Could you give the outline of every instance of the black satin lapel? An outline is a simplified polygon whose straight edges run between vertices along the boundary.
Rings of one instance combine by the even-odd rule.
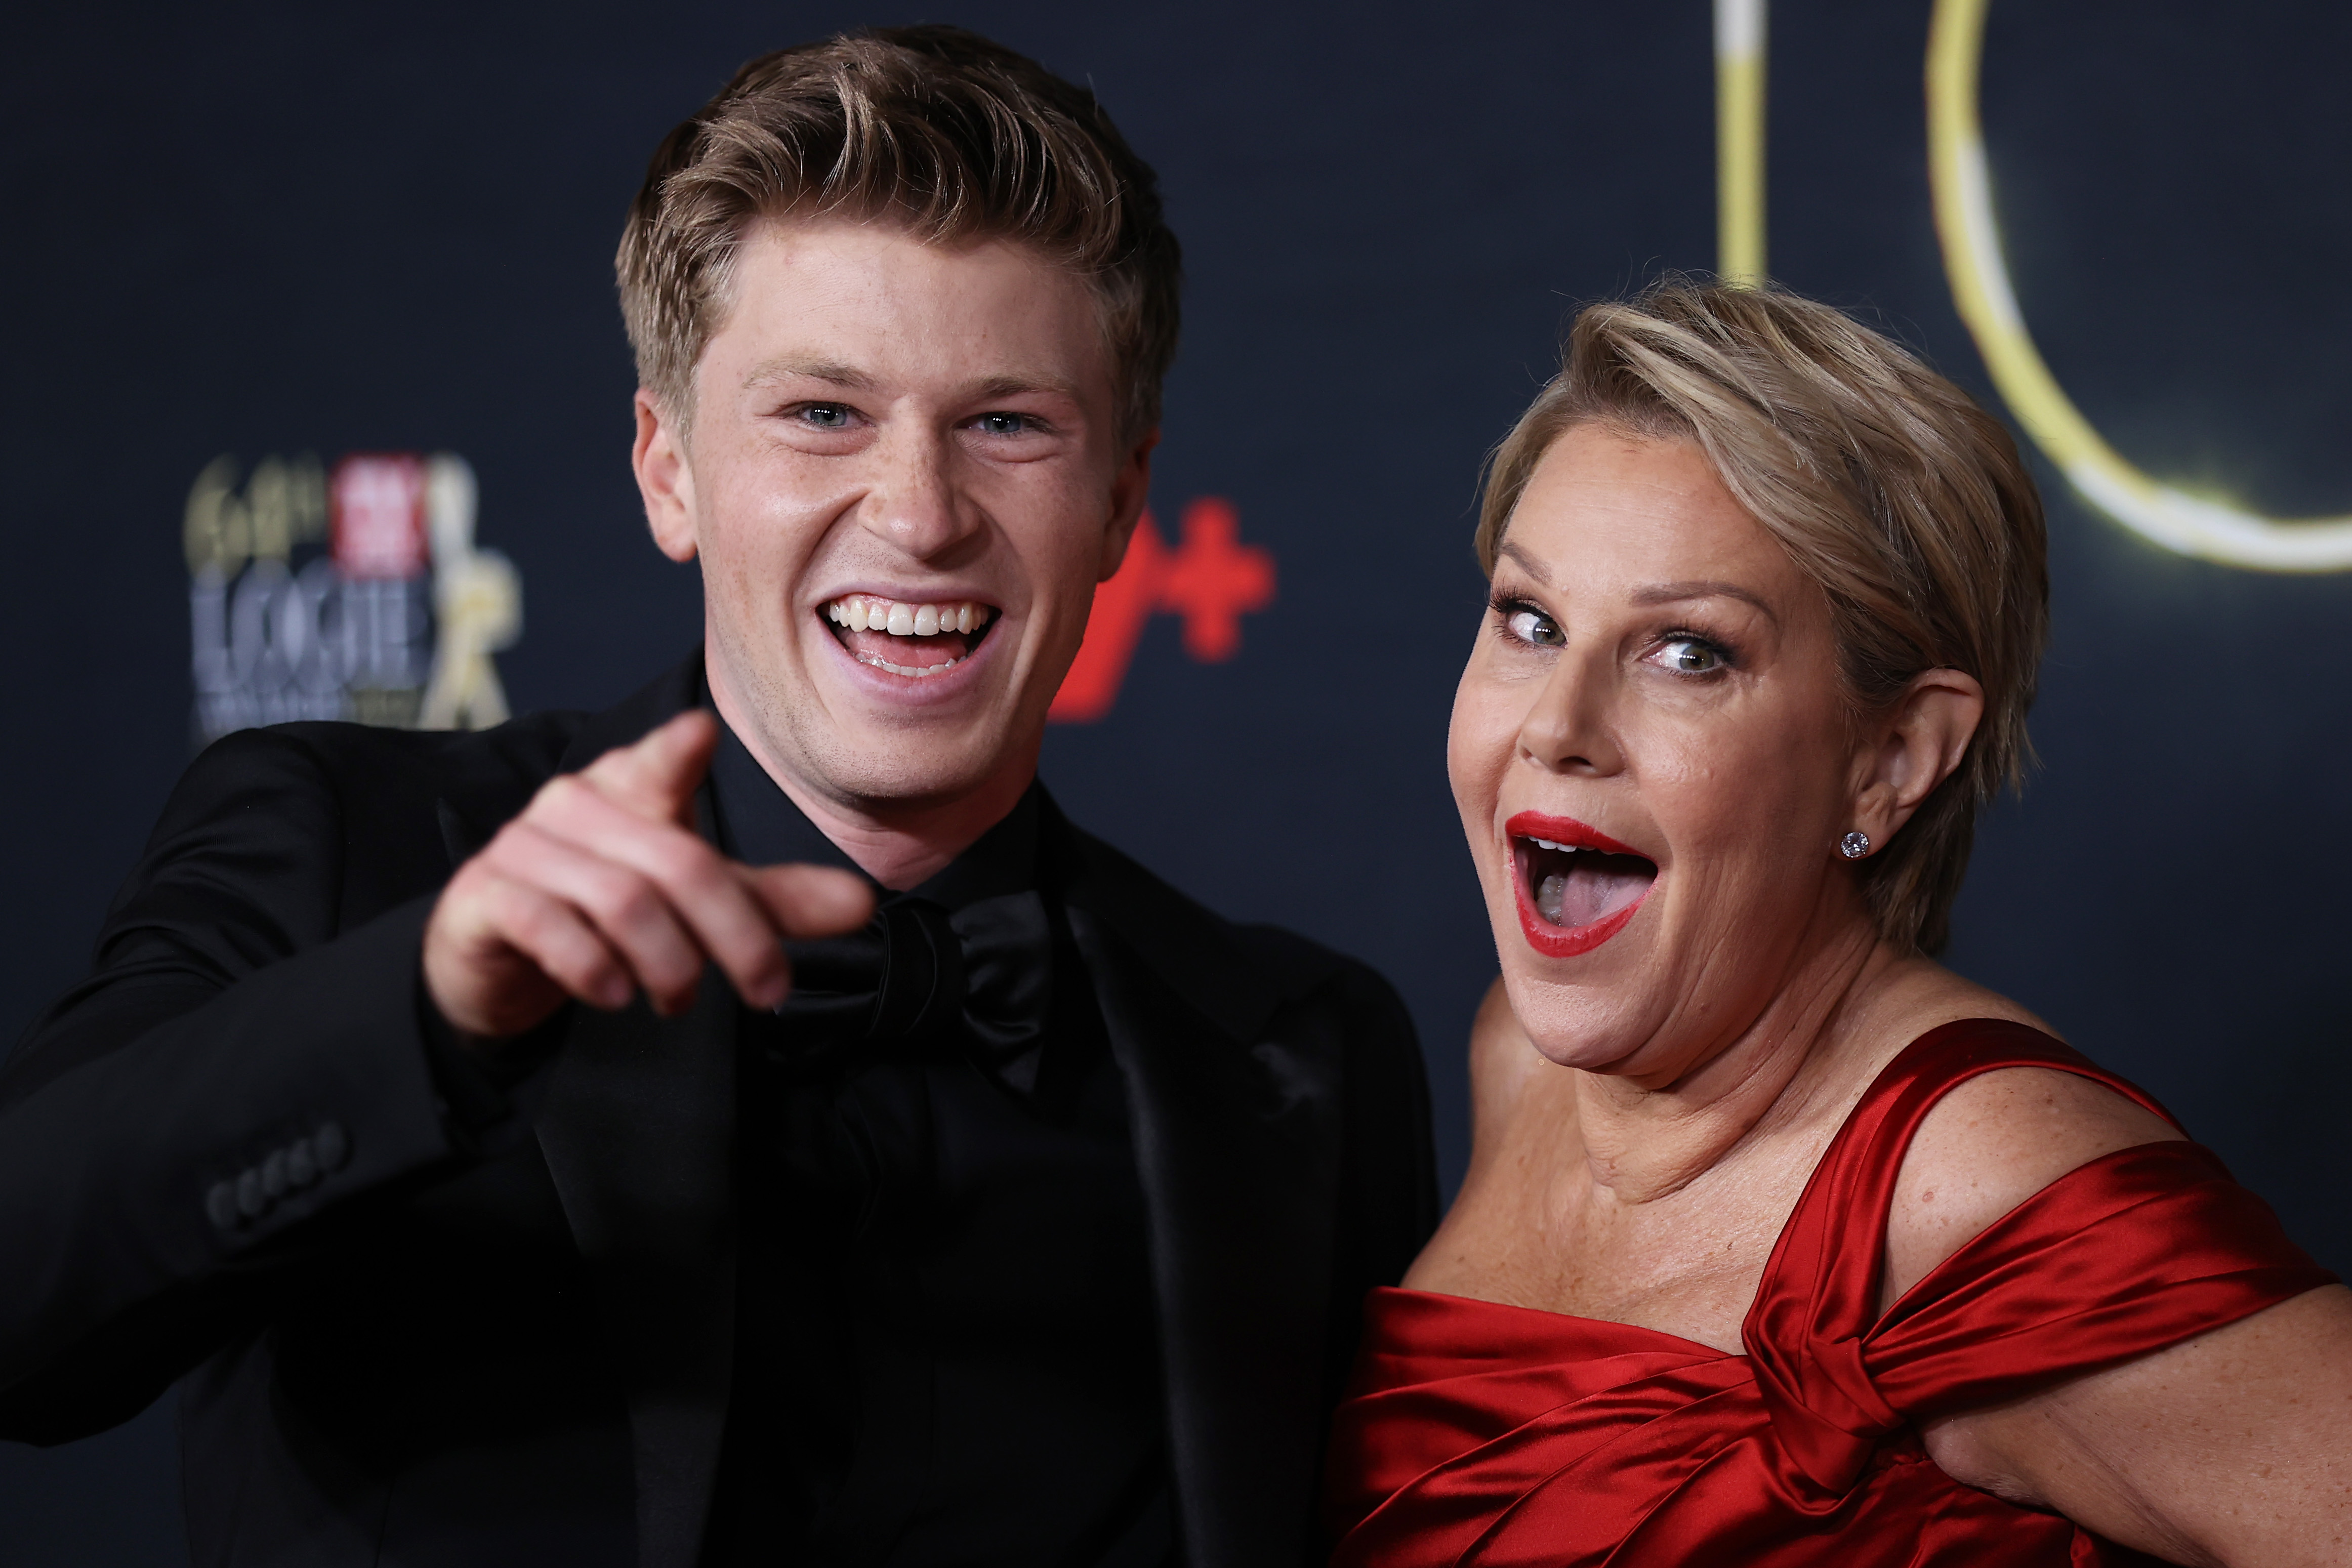
[[[692,1568],[701,1550],[724,1426],[730,1374],[735,1291],[731,1192],[737,1010],[732,991],[714,969],[707,974],[697,1005],[680,1018],[661,1020],[641,1003],[618,1015],[581,1008],[552,1068],[535,1128],[578,1245],[596,1280],[601,1308],[630,1410],[637,1492],[638,1562],[646,1568]]]
[[[1184,1559],[1217,1568],[1291,1567],[1310,1559],[1325,1413],[1322,1389],[1340,1155],[1341,1044],[1315,1009],[1276,1008],[1246,1040],[1213,1023],[1213,1011],[1172,986],[1129,946],[1131,924],[1116,932],[1076,901],[1067,909],[1073,935],[1088,965],[1117,1059],[1126,1076],[1135,1149],[1149,1216]]]

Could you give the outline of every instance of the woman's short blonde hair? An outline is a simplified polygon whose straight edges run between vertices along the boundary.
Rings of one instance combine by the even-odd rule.
[[[1491,458],[1475,543],[1489,575],[1515,507],[1541,456],[1570,427],[1601,422],[1639,436],[1695,440],[1732,494],[1781,544],[1830,603],[1847,699],[1859,720],[1885,710],[1922,670],[1958,668],[1982,684],[1987,708],[1960,764],[1890,843],[1855,868],[1882,935],[1904,950],[1940,951],[1970,850],[1976,815],[2004,784],[2020,784],[2032,751],[2025,728],[2047,630],[2046,537],[2040,497],[2006,426],[1900,345],[1832,308],[1786,292],[1667,280],[1632,299],[1593,304],[1578,314],[1555,375]]]

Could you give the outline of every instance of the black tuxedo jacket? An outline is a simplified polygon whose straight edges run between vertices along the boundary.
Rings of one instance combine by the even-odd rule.
[[[567,1010],[541,1067],[502,1091],[436,1045],[420,1006],[420,933],[439,887],[544,781],[636,737],[697,699],[698,659],[607,713],[537,715],[470,736],[300,723],[229,736],[191,767],[102,930],[96,972],[34,1026],[0,1078],[0,1437],[58,1443],[123,1421],[181,1379],[185,1498],[196,1564],[619,1564],[691,1568],[699,1549],[725,1417],[735,1334],[731,1184],[737,1005],[716,974],[686,1016]],[[1392,990],[1365,967],[1278,930],[1229,925],[1112,849],[1048,814],[1067,872],[1065,898],[1129,1089],[1133,1139],[1149,1217],[1180,1535],[1192,1564],[1295,1566],[1318,1553],[1314,1510],[1324,1424],[1351,1353],[1363,1292],[1398,1278],[1433,1225],[1435,1201],[1423,1068],[1410,1023]]]

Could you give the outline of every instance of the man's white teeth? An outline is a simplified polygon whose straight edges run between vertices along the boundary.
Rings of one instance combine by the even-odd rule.
[[[971,602],[913,605],[863,595],[848,595],[825,605],[826,618],[850,630],[877,630],[898,637],[928,637],[945,632],[970,633],[987,624],[994,613],[991,606]]]
[[[940,675],[965,661],[961,658],[951,658],[937,665],[923,667],[903,666],[861,650],[855,655],[859,661],[898,676],[919,679],[924,679]]]

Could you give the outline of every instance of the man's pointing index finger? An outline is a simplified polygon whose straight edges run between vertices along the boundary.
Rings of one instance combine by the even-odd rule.
[[[677,715],[635,742],[606,752],[584,770],[582,778],[615,804],[641,817],[690,826],[692,799],[707,771],[718,740],[718,723],[711,714],[696,709]]]

